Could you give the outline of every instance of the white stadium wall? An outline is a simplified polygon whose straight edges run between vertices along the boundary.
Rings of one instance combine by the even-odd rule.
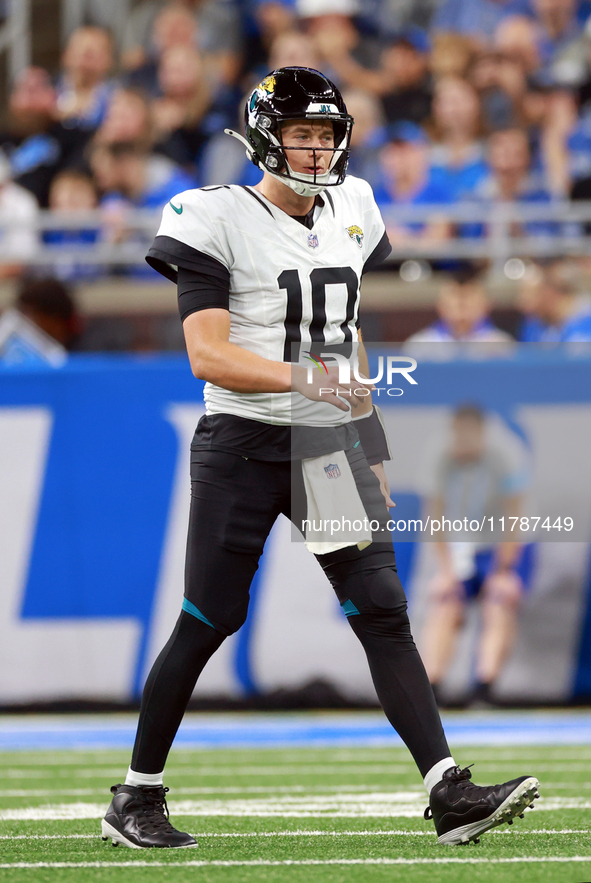
[[[200,386],[191,377],[184,360],[72,361],[59,371],[4,373],[0,390],[0,705],[75,699],[127,701],[138,695],[151,663],[172,629],[182,603],[184,547],[189,496],[188,464],[190,439],[202,410]],[[498,697],[530,701],[567,701],[588,676],[582,644],[588,607],[591,524],[591,386],[578,365],[577,389],[573,388],[570,366],[563,366],[565,393],[555,386],[519,381],[519,365],[515,366],[516,401],[500,406],[493,391],[481,400],[490,413],[489,432],[515,440],[517,426],[524,436],[518,442],[527,449],[537,510],[576,515],[575,542],[564,542],[564,534],[537,544],[531,584],[522,608],[517,646],[497,685]],[[226,641],[205,669],[195,695],[239,697],[254,690],[297,689],[313,679],[325,679],[349,699],[375,699],[365,659],[323,573],[302,544],[292,542],[288,521],[281,519],[270,536],[253,593],[253,611],[244,630]],[[473,386],[458,390],[458,379],[467,374],[451,364],[419,376],[419,387],[382,407],[396,458],[387,465],[393,494],[410,505],[423,494],[428,439],[443,439],[453,405],[473,396]],[[429,542],[400,550],[414,628],[419,637],[425,608],[425,591],[434,561]],[[474,606],[445,686],[450,696],[463,694],[473,676],[473,648],[478,626]]]

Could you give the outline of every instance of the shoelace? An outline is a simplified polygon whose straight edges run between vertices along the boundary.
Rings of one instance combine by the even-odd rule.
[[[169,791],[168,787],[149,789],[141,789],[141,794],[142,814],[152,829],[165,826],[172,827],[169,822],[169,812],[165,796]],[[115,785],[110,788],[112,794],[116,792],[120,785]]]
[[[470,764],[467,768],[462,769],[458,766],[452,768],[452,772],[446,771],[449,774],[446,776],[446,780],[450,780],[457,784],[469,781],[472,776],[470,769],[474,764]],[[424,816],[425,820],[431,820],[433,817],[430,805],[424,810]]]
[[[470,769],[475,764],[470,764],[467,768],[462,769],[458,766],[454,767],[452,774],[448,777],[456,782],[464,780],[470,780],[472,776]]]
[[[147,805],[143,811],[144,816],[148,817],[151,825],[155,827],[169,826],[169,812],[165,795],[169,791],[169,787],[164,787],[153,792],[147,790],[142,792],[142,797]]]

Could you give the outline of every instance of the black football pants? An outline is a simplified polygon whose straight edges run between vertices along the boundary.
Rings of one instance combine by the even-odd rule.
[[[227,635],[236,631],[246,619],[250,587],[266,539],[278,515],[292,516],[292,472],[290,463],[260,461],[222,452],[193,452],[191,468],[192,492],[186,563],[184,608],[170,639],[158,657],[146,681],[131,769],[145,773],[161,773],[197,680],[205,664]],[[361,552],[354,546],[317,557],[343,606],[356,612],[348,617],[351,626],[364,648],[378,697],[388,718],[410,750],[423,777],[436,762],[450,756],[433,693],[410,631],[405,594],[396,571],[394,552],[391,542],[373,543]],[[361,454],[354,463],[355,480],[370,519],[379,508],[385,509],[378,482]]]

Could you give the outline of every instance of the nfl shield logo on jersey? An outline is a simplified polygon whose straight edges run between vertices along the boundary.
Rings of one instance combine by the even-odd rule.
[[[324,471],[329,479],[335,479],[341,476],[341,472],[339,466],[336,464],[330,464],[324,467]]]
[[[307,239],[309,247],[314,248],[318,247],[319,243],[318,238],[316,234],[312,233],[308,235],[308,239]]]

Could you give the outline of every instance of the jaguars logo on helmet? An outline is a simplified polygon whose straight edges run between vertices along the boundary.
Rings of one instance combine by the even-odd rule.
[[[280,68],[273,71],[257,86],[248,99],[245,110],[245,137],[229,129],[224,130],[244,143],[248,157],[257,166],[283,182],[301,196],[311,196],[320,193],[327,187],[340,185],[345,178],[348,161],[353,118],[349,115],[340,92],[334,84],[320,72],[312,69],[296,66]],[[328,120],[332,123],[334,138],[333,153],[326,172],[313,174],[295,173],[289,164],[282,141],[281,127],[286,121],[299,120]],[[294,146],[293,150],[308,149]]]
[[[274,75],[269,75],[263,80],[257,88],[262,91],[268,94],[272,94],[275,89],[275,85],[276,81]]]

